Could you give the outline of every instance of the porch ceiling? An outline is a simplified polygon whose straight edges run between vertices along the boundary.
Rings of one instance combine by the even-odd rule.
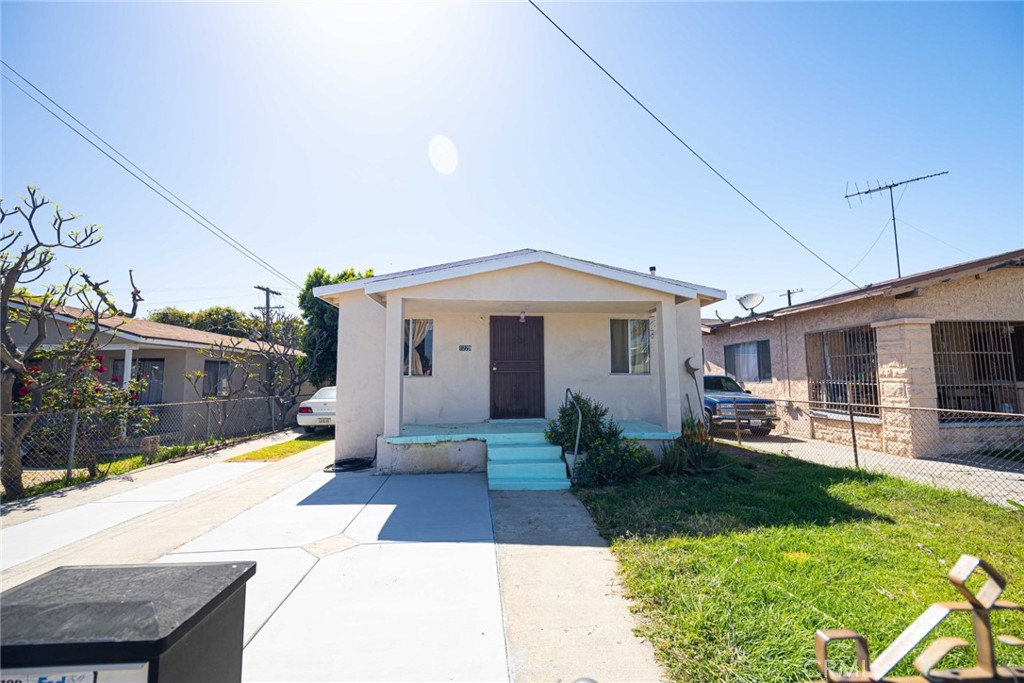
[[[404,299],[406,313],[453,312],[471,312],[493,314],[517,315],[523,310],[528,316],[549,313],[589,313],[646,315],[653,312],[657,301],[520,301],[429,299]]]

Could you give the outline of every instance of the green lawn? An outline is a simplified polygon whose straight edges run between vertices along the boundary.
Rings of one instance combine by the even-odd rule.
[[[649,477],[619,488],[577,491],[620,561],[623,581],[641,620],[641,634],[652,642],[661,662],[674,680],[698,683],[712,681],[805,681],[815,677],[813,644],[815,628],[853,628],[867,637],[874,658],[933,601],[958,599],[945,576],[962,553],[976,554],[992,563],[1009,581],[1005,598],[1024,603],[1024,512],[1000,508],[959,493],[941,491],[890,477],[820,466],[789,458],[729,449],[728,467],[703,477],[673,479]],[[1024,637],[1024,617],[993,613],[995,632]],[[972,640],[969,618],[961,615],[943,624],[936,632]],[[1024,652],[996,644],[1002,662],[1024,666]],[[895,673],[910,674],[917,649]],[[839,651],[852,659],[852,648]]]
[[[332,441],[335,437],[333,431],[322,431],[309,434],[305,434],[295,439],[282,442],[261,448],[229,459],[229,462],[264,461],[274,461],[283,459],[321,444],[327,441]]]

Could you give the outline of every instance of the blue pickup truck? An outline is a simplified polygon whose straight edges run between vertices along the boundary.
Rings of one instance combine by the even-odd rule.
[[[776,405],[772,400],[753,396],[728,375],[704,375],[704,407],[707,420],[709,426],[719,426],[726,429],[734,428],[738,420],[740,428],[749,430],[754,436],[768,436],[778,419]]]

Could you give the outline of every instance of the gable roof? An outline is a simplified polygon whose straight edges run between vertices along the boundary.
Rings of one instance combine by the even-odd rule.
[[[897,278],[801,303],[725,322],[713,321],[709,331],[755,322],[767,318],[776,318],[880,296],[892,296],[911,295],[917,290],[929,286],[945,283],[991,271],[1007,268],[1024,268],[1024,248]]]
[[[262,350],[258,344],[246,338],[198,330],[180,326],[119,316],[106,316],[99,319],[101,331],[127,341],[199,348],[213,346],[218,344],[233,345],[240,349],[254,351]],[[91,313],[85,309],[69,306],[60,306],[55,308],[55,317],[63,322],[71,322],[91,317]],[[11,301],[12,306],[25,306],[25,304]]]
[[[699,299],[702,305],[722,300],[727,295],[724,291],[682,281],[569,257],[541,250],[524,249],[498,254],[376,276],[369,278],[313,288],[314,295],[325,300],[333,295],[363,289],[368,295],[384,293],[391,290],[495,271],[508,268],[539,263],[545,263],[596,276],[691,299]]]

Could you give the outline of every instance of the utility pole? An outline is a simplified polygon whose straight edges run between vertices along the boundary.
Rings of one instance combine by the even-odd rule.
[[[785,294],[779,295],[780,296],[787,296],[787,306],[792,308],[792,295],[798,293],[805,291],[801,288],[792,290],[787,289]]]
[[[884,185],[879,185],[872,189],[869,182],[867,191],[858,191],[854,193],[848,193],[845,197],[849,203],[849,198],[865,195],[870,195],[877,192],[888,190],[890,198],[896,255],[898,277],[902,277],[900,264],[898,238],[896,226],[895,207],[893,196],[893,188],[922,180],[947,174],[948,171],[941,172]]]
[[[257,285],[253,288],[264,292],[265,296],[265,306],[257,306],[253,309],[263,311],[264,324],[264,328],[265,340],[271,341],[271,310],[284,308],[281,306],[271,306],[270,301],[271,295],[281,295],[281,293],[264,286]]]

